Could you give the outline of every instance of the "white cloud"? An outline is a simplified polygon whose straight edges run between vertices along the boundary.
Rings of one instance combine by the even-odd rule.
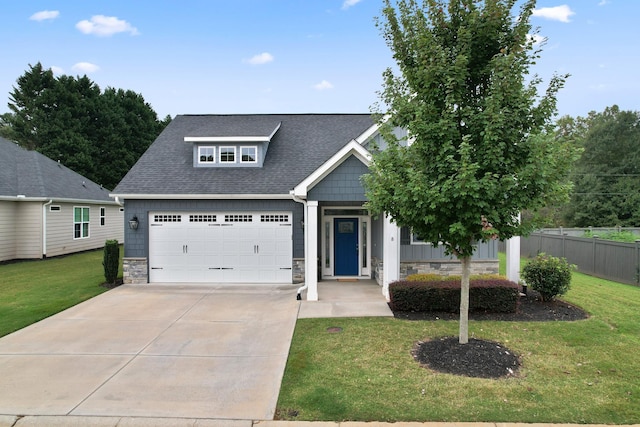
[[[345,10],[355,5],[361,1],[362,0],[344,0],[343,4],[342,5],[342,9]]]
[[[50,68],[54,75],[60,75],[64,74],[64,69],[60,67],[53,65],[55,66],[51,66]]]
[[[315,89],[320,91],[325,90],[332,89],[334,86],[330,82],[326,80],[322,80],[320,83],[316,84],[313,86]]]
[[[274,56],[267,52],[264,52],[255,56],[245,61],[252,65],[261,65],[274,61]]]
[[[610,0],[601,0],[598,4],[598,6],[604,6],[610,3]]]
[[[137,35],[139,34],[138,30],[125,20],[121,20],[116,17],[110,17],[102,15],[95,15],[89,20],[82,20],[76,24],[76,28],[84,34],[93,34],[99,36],[110,36],[117,33],[126,32],[130,33],[132,35]]]
[[[77,63],[72,66],[72,70],[82,73],[92,73],[97,71],[101,68],[100,67],[94,64],[86,62],[81,62]]]
[[[533,16],[539,17],[551,20],[555,20],[566,23],[570,22],[569,17],[575,14],[568,5],[560,5],[562,6],[549,7],[545,7],[538,9],[534,9]]]
[[[52,20],[58,17],[59,15],[59,11],[53,11],[43,10],[45,11],[40,11],[33,14],[29,19],[32,20],[37,21]]]

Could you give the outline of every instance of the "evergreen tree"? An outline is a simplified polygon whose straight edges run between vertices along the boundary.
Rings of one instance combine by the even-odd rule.
[[[574,122],[581,123],[581,128],[572,132],[575,139],[579,139],[585,151],[577,163],[574,177],[575,187],[566,215],[567,225],[578,227],[594,226],[599,227],[621,226],[640,227],[640,112],[622,111],[615,105],[606,109],[601,113],[591,112],[587,118],[579,118]]]
[[[114,188],[142,154],[171,120],[168,116],[162,121],[158,120],[156,113],[141,95],[129,90],[107,88],[104,92],[86,76],[78,77],[63,75],[56,78],[50,70],[46,70],[38,62],[17,79],[17,85],[10,94],[9,108],[11,112],[0,116],[0,135],[16,141],[26,148],[36,150],[109,189]]]

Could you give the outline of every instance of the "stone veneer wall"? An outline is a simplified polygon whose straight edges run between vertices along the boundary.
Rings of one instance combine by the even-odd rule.
[[[124,284],[144,284],[148,283],[148,269],[147,258],[123,258],[123,280]]]
[[[437,274],[445,276],[460,276],[462,273],[461,263],[456,260],[438,260],[436,261],[402,261],[400,267],[400,280],[404,279],[408,276],[414,274]],[[499,274],[499,260],[473,260],[471,264],[471,274],[475,275],[484,274]],[[378,284],[382,286],[384,274],[384,266],[381,260],[374,258],[372,261],[373,275]]]

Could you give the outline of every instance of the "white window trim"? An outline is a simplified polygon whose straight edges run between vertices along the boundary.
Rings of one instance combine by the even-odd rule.
[[[102,227],[106,225],[106,207],[100,207],[99,211],[100,215],[100,227]]]
[[[59,205],[50,205],[49,207],[49,211],[52,212],[60,212],[61,210],[61,206]]]
[[[216,147],[214,146],[198,146],[198,151],[197,156],[198,160],[198,164],[212,164],[216,163]],[[207,148],[205,149],[210,149],[213,151],[212,156],[213,160],[211,161],[206,160],[204,161],[201,160],[201,150]]]
[[[254,164],[257,163],[258,150],[257,146],[241,146],[240,149],[240,163],[250,164]],[[253,149],[254,152],[253,155],[254,160],[250,161],[247,161],[243,160],[243,149]]]
[[[235,146],[220,146],[218,150],[218,159],[220,164],[230,164],[237,163],[237,147]],[[234,161],[223,161],[222,159],[223,149],[232,149],[233,151]]]
[[[73,209],[73,235],[74,240],[85,239],[90,238],[90,219],[91,215],[90,210],[91,212],[90,206],[74,206]],[[88,221],[84,221],[76,222],[75,217],[75,210],[78,209],[82,209],[80,210],[86,209],[84,208],[88,209],[89,215],[89,219]],[[80,237],[76,237],[75,232],[75,228],[76,224],[80,224]],[[83,224],[86,224],[84,223],[88,224],[87,231],[87,235],[83,237]]]

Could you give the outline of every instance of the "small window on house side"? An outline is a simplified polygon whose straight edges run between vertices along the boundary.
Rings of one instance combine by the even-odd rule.
[[[241,163],[256,163],[257,161],[257,147],[241,147]]]
[[[236,159],[236,147],[220,147],[219,149],[220,163],[234,163],[236,162],[235,157]]]
[[[215,147],[202,146],[204,147],[198,147],[198,163],[215,163]]]
[[[61,211],[61,206],[57,205],[50,205],[49,210],[51,212],[57,212]]]
[[[106,208],[104,207],[100,207],[100,226],[105,226],[106,214]]]
[[[85,238],[89,238],[89,217],[90,207],[74,207],[74,239]]]

